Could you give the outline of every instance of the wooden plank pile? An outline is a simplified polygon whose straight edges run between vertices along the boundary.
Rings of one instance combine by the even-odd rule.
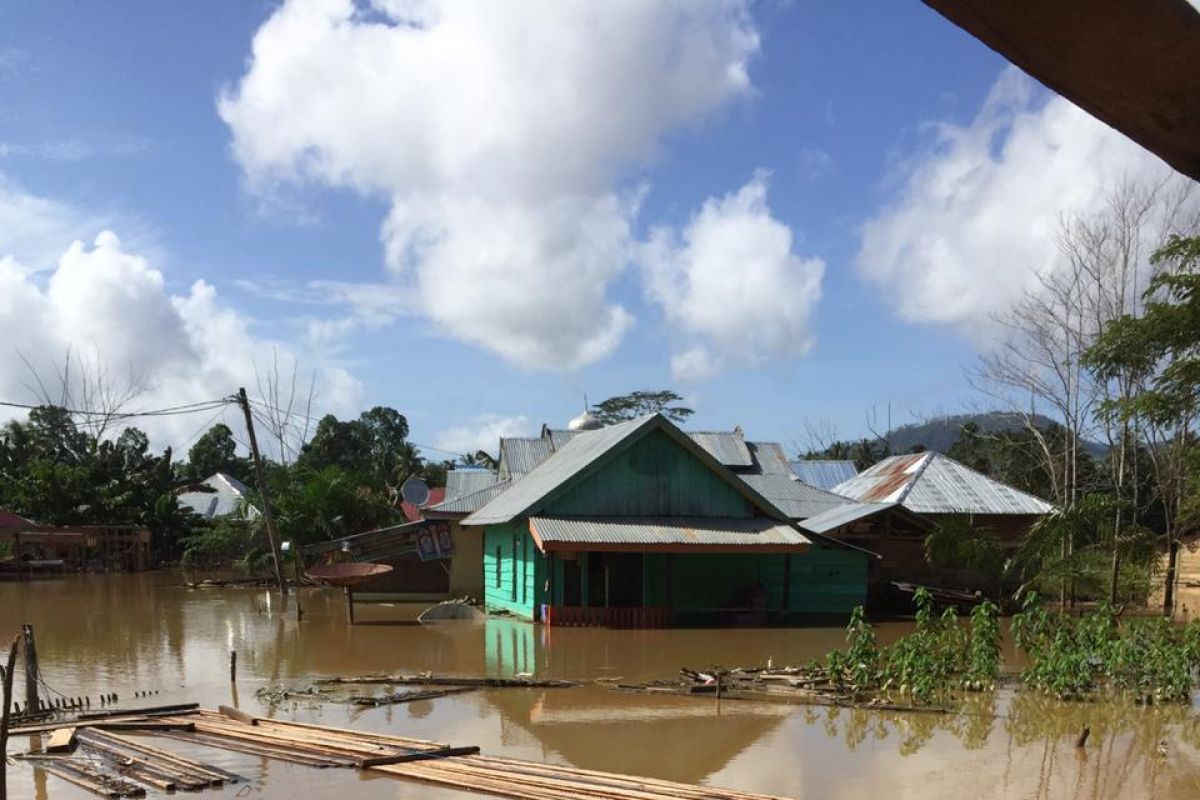
[[[446,787],[523,800],[576,800],[580,798],[630,800],[781,800],[770,796],[569,767],[482,755],[477,746],[460,746],[381,733],[262,718],[224,707],[217,711],[186,707],[178,711],[150,716],[125,715],[104,719],[73,720],[74,732],[58,734],[59,744],[76,742],[76,755],[25,755],[36,766],[105,798],[144,797],[147,786],[163,791],[204,789],[239,780],[238,776],[147,743],[153,736],[316,767],[369,770]],[[125,735],[136,730],[140,736]],[[26,733],[54,733],[40,730]]]
[[[169,732],[170,737],[320,767],[355,767],[459,789],[524,800],[576,800],[580,798],[618,798],[622,800],[778,800],[769,796],[639,777],[482,755],[476,747],[453,747],[448,744],[386,734],[259,718],[250,723],[227,717],[219,713],[201,710],[187,717],[195,722],[195,733]]]

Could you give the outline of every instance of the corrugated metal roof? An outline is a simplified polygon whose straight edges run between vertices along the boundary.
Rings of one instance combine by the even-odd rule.
[[[182,492],[177,495],[179,506],[208,520],[244,514],[245,518],[255,519],[260,513],[257,508],[251,505],[243,506],[249,490],[244,484],[231,476],[221,473],[216,473],[198,484],[194,484],[196,488],[191,491]]]
[[[716,432],[690,432],[686,434],[721,464],[731,467],[754,467],[754,461],[742,434],[738,431],[718,431]]]
[[[855,477],[835,487],[836,492],[852,499],[867,502],[897,502],[912,512],[939,514],[951,513],[1036,515],[1048,513],[1053,506],[1041,499],[995,480],[939,453],[931,452],[890,457],[869,468]]]
[[[577,435],[578,431],[563,429],[552,429],[546,428],[544,434],[549,437],[553,449],[558,450]]]
[[[739,478],[781,510],[789,519],[796,520],[808,518],[851,502],[845,498],[828,491],[805,484],[790,475],[738,475]]]
[[[800,522],[800,527],[813,533],[824,534],[846,525],[899,506],[896,502],[882,503],[861,503],[851,502],[840,506],[835,507]]]
[[[703,459],[717,460],[689,435],[681,431],[663,416],[655,414],[620,423],[594,431],[581,432],[537,468],[518,480],[514,480],[511,488],[463,521],[467,525],[486,525],[501,524],[534,510],[535,506],[560,487],[584,471],[596,460],[634,436],[652,428],[658,428]],[[709,462],[714,471],[733,485],[767,516],[788,516],[753,488],[722,468],[720,464]]]
[[[470,493],[423,509],[427,516],[435,516],[439,514],[470,514],[482,508],[488,503],[508,489],[512,485],[512,480],[503,480]]]
[[[452,500],[472,493],[492,485],[498,481],[498,477],[491,470],[480,468],[455,468],[446,473],[445,501]]]
[[[547,459],[553,451],[550,440],[546,438],[502,438],[500,442],[500,462],[499,469],[502,476],[515,478],[528,474]]]
[[[765,474],[790,476],[793,474],[789,464],[783,447],[777,442],[748,442],[747,444],[754,458],[758,473]]]
[[[556,452],[553,459],[546,459],[518,480],[514,480],[511,487],[465,520],[463,524],[480,525],[505,523],[520,515],[548,494],[586,468],[597,458],[655,419],[652,415],[578,435]],[[504,442],[530,440],[502,440],[502,453]],[[544,442],[549,448],[549,440],[535,440]]]
[[[544,550],[565,549],[586,549],[597,546],[626,546],[631,550],[659,547],[703,547],[790,548],[802,551],[811,541],[790,525],[763,517],[743,519],[637,517],[583,518],[535,517],[530,519],[531,531]]]
[[[842,483],[851,479],[857,475],[858,471],[853,461],[844,460],[819,459],[821,460],[796,460],[789,463],[791,470],[801,481],[809,485],[825,489],[832,489]]]

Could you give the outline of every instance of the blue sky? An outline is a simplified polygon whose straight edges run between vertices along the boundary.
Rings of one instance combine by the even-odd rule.
[[[550,25],[531,3],[500,24],[463,6],[405,19],[387,3],[338,17],[347,7],[330,0],[324,16],[301,2],[153,2],[111,4],[9,3],[0,8],[0,258],[8,257],[9,305],[0,297],[0,332],[16,343],[0,362],[0,399],[29,400],[23,355],[48,369],[67,346],[87,352],[110,369],[139,373],[153,400],[191,402],[233,391],[276,353],[317,374],[319,407],[345,415],[379,403],[407,414],[416,442],[455,450],[572,417],[583,401],[639,388],[674,387],[697,409],[694,428],[744,427],[755,438],[802,444],[814,419],[846,436],[861,435],[868,410],[891,408],[895,421],[986,404],[962,374],[993,336],[986,323],[1054,253],[1047,230],[1072,203],[1087,207],[1101,179],[1086,168],[1102,155],[1110,178],[1162,169],[1156,159],[1009,68],[1000,57],[919,2],[727,2],[711,14],[659,9],[648,21],[627,7],[599,30],[584,6],[563,5]],[[482,37],[465,55],[425,32],[456,27]],[[204,419],[155,430],[159,438],[185,447]],[[659,75],[655,51],[691,58]],[[355,65],[375,71],[371,80],[329,78]],[[537,243],[509,258],[506,232]],[[506,301],[506,284],[487,281],[509,271],[524,274]],[[746,269],[745,297],[721,281]],[[986,235],[969,235],[979,220],[994,220]],[[540,262],[557,253],[563,261],[542,273]],[[495,114],[475,92],[495,92]],[[392,241],[410,248],[389,261]],[[120,238],[92,244],[103,229]]]

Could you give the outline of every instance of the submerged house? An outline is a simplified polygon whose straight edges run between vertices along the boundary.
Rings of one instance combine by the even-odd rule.
[[[769,447],[758,452],[739,434],[686,434],[661,415],[653,415],[595,430],[545,431],[540,438],[502,442],[498,483],[459,500],[479,507],[459,519],[463,531],[478,531],[482,547],[483,599],[488,609],[553,624],[589,624],[637,627],[710,622],[753,623],[808,617],[842,617],[865,599],[869,553],[844,542],[801,532],[789,515],[753,485],[756,477],[765,490],[770,469],[788,470],[786,459]],[[757,471],[749,482],[733,470]],[[429,512],[451,514],[447,503]]]
[[[979,577],[966,570],[951,570],[934,573],[925,559],[924,544],[927,534],[941,524],[965,519],[973,528],[990,532],[1005,548],[1015,548],[1035,522],[1053,508],[1048,502],[980,473],[938,452],[890,456],[834,488],[836,493],[849,499],[851,504],[805,520],[801,526],[812,533],[823,533],[864,547],[881,555],[872,583],[901,582],[975,588]]]

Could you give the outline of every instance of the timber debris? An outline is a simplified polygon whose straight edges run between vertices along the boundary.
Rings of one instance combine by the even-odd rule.
[[[147,743],[153,736],[316,767],[368,770],[450,788],[524,800],[564,800],[618,798],[625,800],[781,800],[772,796],[484,755],[473,745],[460,746],[387,734],[256,717],[241,712],[236,716],[198,708],[171,715],[139,718],[150,727],[134,738],[101,728],[113,719],[84,720],[76,723],[75,739],[86,757],[29,754],[25,758],[33,765],[102,797],[142,797],[147,786],[165,791],[203,789],[242,779],[219,769]]]
[[[575,681],[526,677],[500,678],[476,676],[455,676],[425,673],[414,675],[377,675],[323,678],[304,688],[278,687],[262,687],[255,694],[264,703],[278,703],[288,699],[315,703],[337,703],[363,707],[400,704],[424,700],[430,700],[485,688],[567,688],[581,685]],[[399,686],[423,687],[418,690],[366,694],[348,691],[348,687],[377,686],[388,688]]]

